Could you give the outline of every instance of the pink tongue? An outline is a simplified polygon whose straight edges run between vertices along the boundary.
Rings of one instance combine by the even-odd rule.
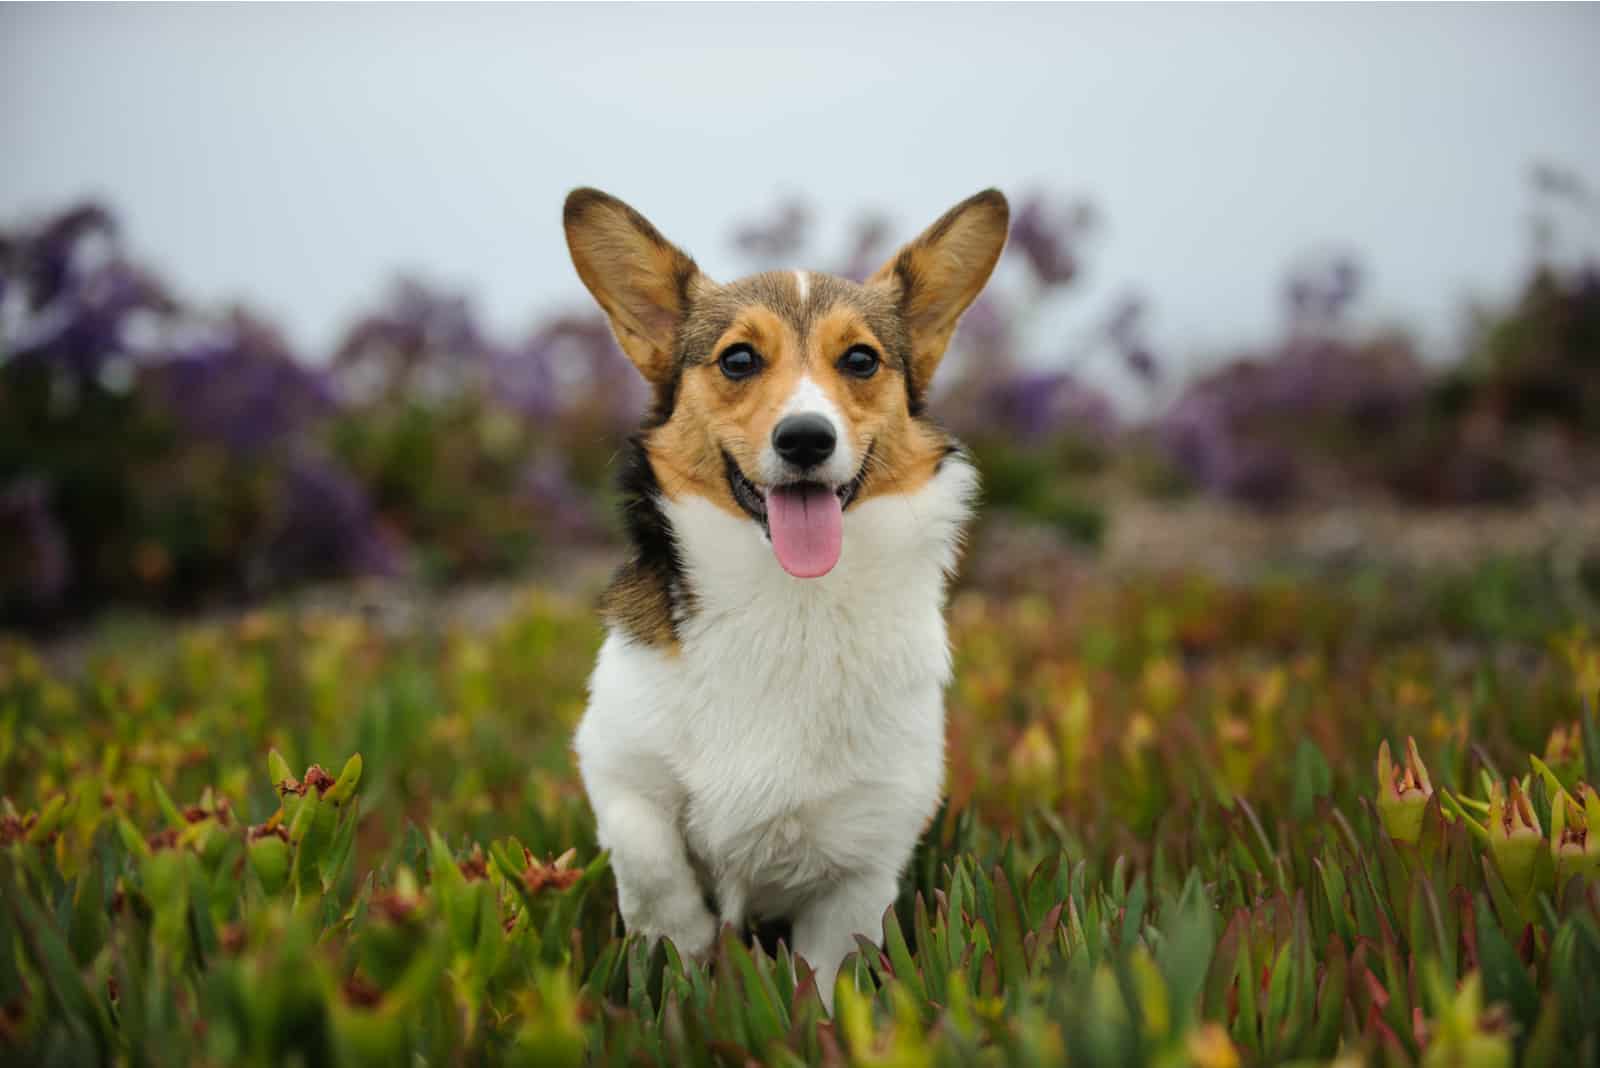
[[[766,501],[769,530],[776,557],[786,572],[798,578],[815,578],[826,574],[838,563],[842,542],[842,503],[833,491],[814,483],[779,487],[769,491]]]

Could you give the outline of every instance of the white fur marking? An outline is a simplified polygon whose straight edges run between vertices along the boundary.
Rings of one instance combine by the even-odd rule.
[[[915,494],[867,498],[845,512],[842,559],[827,576],[802,581],[783,573],[756,525],[695,496],[660,501],[678,541],[697,610],[683,623],[676,655],[610,632],[590,681],[590,703],[574,743],[603,846],[611,850],[623,917],[630,930],[671,937],[684,953],[709,952],[718,920],[737,923],[749,917],[792,917],[796,950],[815,967],[824,1002],[831,1005],[834,977],[857,932],[878,940],[881,920],[925,822],[937,808],[944,777],[943,691],[952,671],[942,604],[978,480],[971,466],[954,456]],[[723,908],[716,918],[700,903],[702,878]]]
[[[790,414],[813,413],[821,415],[833,425],[837,439],[836,452],[814,473],[816,478],[834,486],[842,485],[855,477],[860,460],[851,444],[850,430],[842,414],[829,396],[809,375],[805,375],[788,398],[779,416],[779,421]],[[758,472],[761,479],[770,484],[794,477],[769,440],[762,448],[758,461]]]
[[[794,272],[796,279],[799,299],[803,304],[808,298],[808,273],[799,269]]]

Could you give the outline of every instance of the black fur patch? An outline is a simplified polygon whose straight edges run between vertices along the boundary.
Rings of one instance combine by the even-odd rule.
[[[641,429],[650,430],[663,426],[670,420],[675,408],[677,396],[682,377],[683,369],[681,363],[674,366],[671,376],[664,381],[657,384],[651,406],[644,418]]]
[[[965,445],[931,420],[924,420],[924,422],[938,430],[945,438],[943,449],[935,468],[936,472],[943,469],[944,463],[952,457],[956,457],[970,460],[970,455]]]
[[[677,621],[693,604],[693,595],[687,584],[673,530],[660,505],[661,489],[649,457],[642,433],[629,438],[618,480],[626,535],[634,554],[618,571],[602,597],[602,612],[607,621],[644,644],[669,645],[677,640]]]

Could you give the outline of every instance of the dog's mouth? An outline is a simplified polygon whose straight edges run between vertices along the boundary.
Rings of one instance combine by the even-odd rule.
[[[762,488],[746,477],[733,457],[724,450],[725,471],[731,494],[740,507],[760,525],[770,540],[779,563],[792,576],[809,579],[827,574],[836,565],[842,550],[842,512],[854,502],[864,481],[872,453],[870,446],[855,476],[837,487],[814,481],[793,481]]]

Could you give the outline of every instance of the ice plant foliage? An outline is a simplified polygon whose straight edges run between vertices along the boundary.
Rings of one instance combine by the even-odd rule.
[[[131,649],[112,636],[91,648],[82,672],[59,673],[21,643],[0,644],[0,1049],[6,1063],[880,1065],[1568,1065],[1600,1056],[1600,799],[1590,787],[1600,756],[1591,674],[1600,648],[1577,630],[1555,642],[1443,629],[1439,614],[1312,585],[1232,589],[1194,578],[1078,585],[1068,613],[1053,598],[961,593],[951,610],[959,661],[950,703],[950,803],[923,839],[880,937],[845,963],[828,1018],[806,963],[793,959],[782,931],[726,932],[705,963],[620,938],[610,874],[565,750],[599,634],[585,605],[535,594],[491,630],[394,635],[350,615],[259,612]],[[1519,653],[1464,665],[1461,641],[1490,642]]]
[[[1550,842],[1556,882],[1560,884],[1573,877],[1591,880],[1600,874],[1600,795],[1586,783],[1579,783],[1576,795],[1584,799],[1581,804],[1574,796],[1563,791],[1556,793],[1552,801],[1552,816]]]
[[[1413,739],[1407,738],[1405,763],[1397,765],[1392,761],[1387,739],[1381,743],[1377,760],[1377,772],[1380,791],[1377,804],[1387,832],[1398,841],[1414,844],[1419,839],[1424,812],[1433,794],[1432,786]]]

